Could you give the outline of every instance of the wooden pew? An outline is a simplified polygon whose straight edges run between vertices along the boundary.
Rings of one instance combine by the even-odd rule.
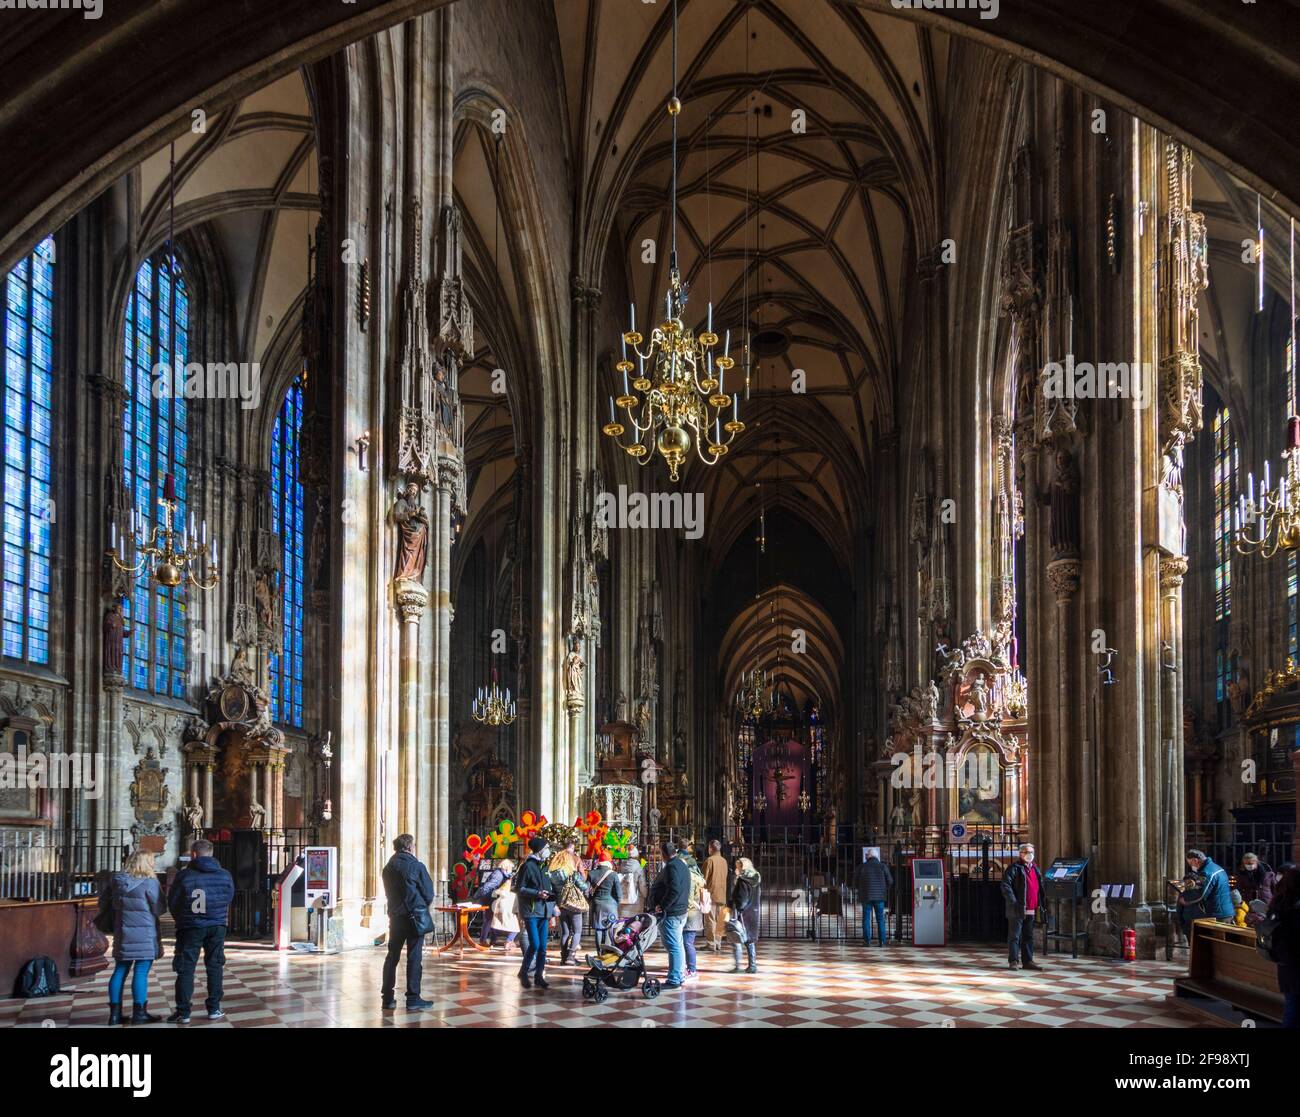
[[[1284,999],[1278,987],[1276,966],[1258,954],[1254,927],[1239,927],[1209,919],[1198,919],[1191,925],[1189,973],[1174,980],[1175,995],[1180,1005],[1223,1023],[1237,1024],[1242,1017],[1281,1023]]]

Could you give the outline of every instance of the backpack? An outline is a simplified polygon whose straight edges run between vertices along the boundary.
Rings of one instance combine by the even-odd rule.
[[[26,998],[46,997],[60,994],[60,985],[58,967],[52,958],[45,956],[37,956],[27,962],[21,970],[17,984],[17,995]]]
[[[1283,955],[1282,940],[1278,933],[1282,927],[1281,911],[1268,913],[1255,927],[1256,935],[1256,948],[1259,955],[1268,961],[1277,964],[1291,961]]]

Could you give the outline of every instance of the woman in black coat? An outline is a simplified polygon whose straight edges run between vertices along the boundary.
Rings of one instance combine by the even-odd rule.
[[[1282,1028],[1300,1029],[1300,867],[1292,863],[1282,866],[1268,914],[1280,915],[1280,925],[1274,935],[1275,949],[1279,958],[1277,976],[1279,988],[1284,998]]]
[[[99,898],[100,913],[112,911],[113,955],[117,965],[109,983],[110,1025],[122,1023],[121,1003],[126,977],[132,971],[133,1024],[156,1023],[161,1017],[147,1013],[149,971],[154,960],[162,957],[160,917],[166,908],[154,866],[154,854],[138,850],[128,857],[123,871],[114,874]]]
[[[733,882],[727,905],[742,927],[745,938],[743,946],[747,956],[748,965],[745,972],[751,974],[757,973],[756,958],[756,944],[759,934],[761,877],[749,859],[742,857],[737,860]],[[736,941],[733,945],[734,964],[731,973],[741,972],[741,943]]]

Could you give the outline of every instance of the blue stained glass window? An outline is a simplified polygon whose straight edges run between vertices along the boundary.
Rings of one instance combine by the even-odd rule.
[[[1216,661],[1216,701],[1221,704],[1227,701],[1229,684],[1233,679],[1234,665],[1227,646],[1232,600],[1232,512],[1237,486],[1239,453],[1230,428],[1229,409],[1220,406],[1215,412],[1212,424],[1214,447],[1214,567],[1215,615],[1217,642]]]
[[[124,478],[135,508],[144,520],[146,536],[163,523],[164,511],[160,503],[167,474],[173,475],[177,501],[174,523],[178,528],[187,515],[185,403],[153,391],[157,358],[166,351],[178,370],[187,362],[188,292],[178,260],[164,252],[141,265],[126,305],[124,385],[127,391],[123,447]],[[140,573],[123,609],[130,635],[124,669],[129,684],[138,689],[179,699],[185,698],[188,659],[187,596],[184,584],[173,588],[156,585],[147,571]]]
[[[4,656],[38,664],[49,664],[49,644],[52,526],[55,521],[52,461],[54,242],[49,236],[6,277],[4,309],[3,523],[0,545],[2,565],[0,636]]]
[[[304,578],[304,502],[299,470],[301,433],[303,414],[303,393],[300,380],[295,382],[288,391],[273,427],[270,468],[273,530],[280,536],[282,551],[278,590],[281,598],[282,626],[281,645],[270,658],[271,714],[274,721],[296,727],[302,727]]]

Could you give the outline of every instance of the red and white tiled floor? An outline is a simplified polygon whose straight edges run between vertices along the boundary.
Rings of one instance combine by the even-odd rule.
[[[586,966],[548,967],[549,991],[523,990],[516,979],[520,956],[494,952],[461,961],[427,952],[423,993],[435,1006],[423,1012],[382,1012],[378,993],[384,949],[364,948],[330,956],[278,953],[260,945],[228,943],[223,1005],[228,1019],[210,1024],[202,1010],[204,979],[201,963],[196,977],[194,1027],[581,1027],[585,1026],[812,1027],[1198,1027],[1203,1022],[1173,1006],[1172,978],[1184,969],[1176,963],[1145,962],[1123,965],[1097,959],[1050,956],[1044,972],[1008,971],[999,946],[926,949],[770,940],[759,944],[759,973],[731,975],[731,953],[700,952],[701,976],[682,990],[666,990],[656,1000],[613,990],[602,1005],[584,1001],[580,983]],[[0,1026],[103,1026],[108,969],[51,999],[0,999]],[[171,1008],[171,944],[150,975],[150,1010],[166,1014]],[[651,971],[662,976],[665,955],[659,949],[650,954]]]

